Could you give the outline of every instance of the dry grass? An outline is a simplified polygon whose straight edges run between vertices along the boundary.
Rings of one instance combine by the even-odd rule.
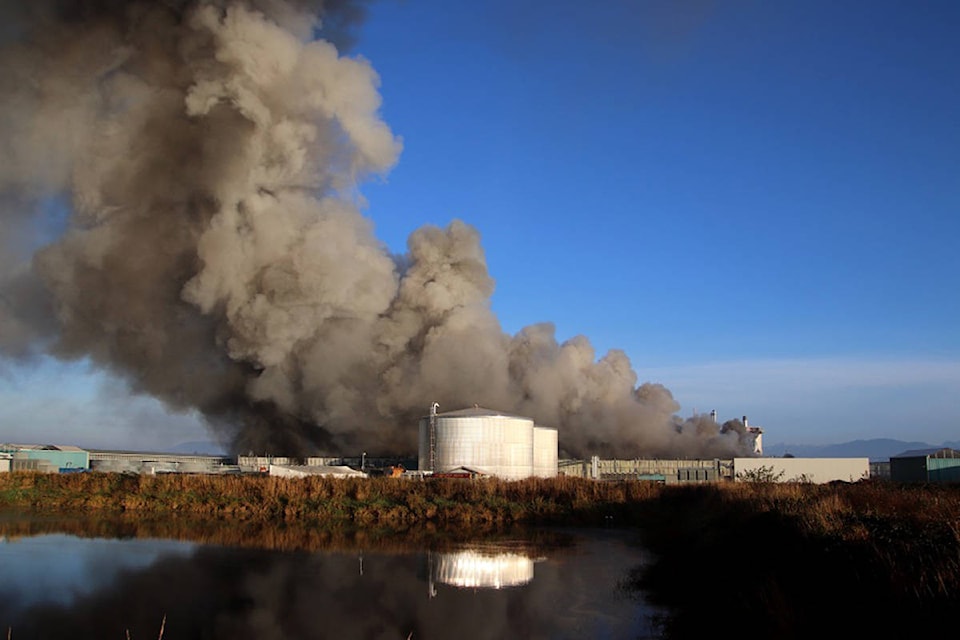
[[[0,506],[43,512],[74,510],[151,515],[183,514],[222,517],[237,521],[335,521],[398,527],[425,522],[479,525],[498,523],[564,521],[587,522],[626,516],[630,509],[658,495],[661,488],[647,483],[601,483],[575,478],[533,479],[511,482],[486,479],[474,481],[452,480],[411,481],[391,478],[337,479],[314,477],[295,479],[259,476],[226,476],[180,475],[134,476],[104,473],[49,475],[30,473],[13,473],[0,475]]]
[[[954,537],[960,526],[960,489],[950,486],[906,486],[877,482],[829,485],[790,483],[726,483],[674,487],[642,482],[601,483],[577,478],[531,479],[510,482],[494,480],[437,480],[422,482],[390,478],[338,479],[316,477],[293,479],[262,476],[157,475],[137,476],[107,473],[67,474],[8,473],[0,475],[0,507],[51,513],[72,510],[135,514],[142,516],[177,514],[220,517],[240,522],[270,521],[274,522],[333,521],[405,527],[415,523],[493,523],[562,521],[603,522],[615,517],[623,525],[646,516],[666,499],[697,500],[699,517],[707,518],[742,511],[754,514],[774,514],[793,523],[804,535],[860,539],[879,523],[893,523],[916,530],[937,527]]]

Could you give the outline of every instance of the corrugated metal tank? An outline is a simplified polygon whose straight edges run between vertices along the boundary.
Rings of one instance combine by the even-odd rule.
[[[499,478],[511,480],[527,478],[534,475],[534,424],[531,419],[502,413],[478,407],[448,412],[421,418],[419,425],[419,469],[443,472],[460,467],[468,467]],[[430,443],[431,419],[435,421],[434,468],[430,470]]]
[[[534,442],[533,475],[544,478],[552,478],[558,476],[558,430],[534,425]]]

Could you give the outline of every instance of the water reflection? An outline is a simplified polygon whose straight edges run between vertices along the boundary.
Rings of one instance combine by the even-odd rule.
[[[162,556],[173,555],[187,556],[191,554],[194,544],[160,540],[134,541],[95,539],[84,542],[82,553],[77,553],[71,536],[59,534],[49,534],[35,537],[0,541],[0,566],[3,572],[0,584],[13,583],[21,585],[17,591],[3,597],[10,598],[12,607],[23,608],[48,602],[68,606],[77,598],[109,587],[119,573],[149,567]]]
[[[25,536],[0,543],[0,555],[5,569],[0,579],[0,630],[12,629],[12,639],[45,637],[98,638],[156,638],[164,617],[164,638],[412,638],[654,638],[649,620],[653,611],[617,588],[625,569],[647,561],[644,554],[623,533],[557,530],[516,533],[490,541],[433,541],[425,547],[418,532],[407,546],[402,537],[346,535],[328,549],[284,550],[215,545],[144,538],[120,540],[62,535]]]
[[[462,588],[490,588],[497,589],[519,586],[529,583],[534,577],[534,559],[516,551],[493,546],[466,549],[453,552],[427,553],[431,584],[431,592],[435,593],[435,582]]]

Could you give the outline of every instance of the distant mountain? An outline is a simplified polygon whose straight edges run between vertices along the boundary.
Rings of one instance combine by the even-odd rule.
[[[947,442],[939,445],[916,441],[904,441],[892,439],[871,439],[869,440],[858,440],[842,443],[826,445],[800,445],[780,443],[764,445],[764,454],[770,456],[782,456],[786,454],[790,454],[796,457],[822,457],[826,458],[843,457],[866,457],[873,461],[886,461],[891,457],[909,450],[948,447],[960,449],[960,442]]]
[[[226,455],[226,452],[222,446],[217,443],[208,441],[193,441],[179,444],[170,449],[168,453],[187,454],[210,455],[219,456]]]

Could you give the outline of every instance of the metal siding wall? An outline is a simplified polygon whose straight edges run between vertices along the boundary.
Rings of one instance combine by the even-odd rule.
[[[329,456],[325,457],[309,457],[305,459],[305,466],[345,466],[344,461],[342,457],[332,457]],[[367,458],[368,462],[369,458]]]
[[[960,458],[927,458],[927,466],[928,470],[937,470],[950,468],[960,466]]]
[[[84,451],[70,451],[32,449],[28,450],[23,450],[19,453],[26,453],[27,459],[46,460],[57,469],[64,468],[85,469],[89,468],[89,460],[88,453]]]
[[[624,459],[599,460],[600,477],[604,479],[635,479],[645,476],[656,476],[663,475],[671,482],[712,482],[720,479],[719,469],[721,461],[714,459]],[[722,461],[732,466],[732,461]]]
[[[565,459],[561,461],[558,460],[558,474],[571,477],[585,478],[589,477],[589,461]]]
[[[911,458],[891,458],[890,463],[891,480],[897,482],[924,482],[927,480],[926,461],[926,457],[913,457]]]
[[[140,473],[141,471],[142,462],[129,459],[103,458],[97,458],[91,462],[91,470],[99,472],[108,472],[121,473],[125,472]]]
[[[607,480],[656,479],[664,478],[668,483],[677,483],[682,476],[685,482],[711,482],[732,478],[733,470],[733,459],[607,459],[598,461],[598,470],[600,478]],[[560,461],[559,470],[563,475],[588,478],[592,477],[590,460],[575,460],[565,459]]]
[[[952,458],[927,458],[927,472],[928,480],[932,482],[955,482],[960,481],[960,459]]]
[[[423,471],[428,470],[429,460],[429,418],[422,418],[419,422],[418,439],[418,470]]]
[[[44,473],[56,473],[60,470],[51,461],[41,458],[31,458],[27,456],[23,456],[15,455],[11,462],[11,471],[34,471]]]

